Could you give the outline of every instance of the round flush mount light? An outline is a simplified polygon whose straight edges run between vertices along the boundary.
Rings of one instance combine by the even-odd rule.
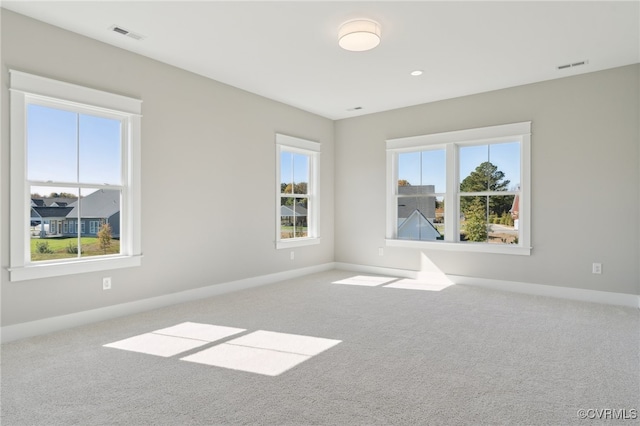
[[[345,22],[340,28],[338,34],[339,42],[339,46],[346,50],[353,51],[366,51],[375,48],[380,42],[380,27],[378,23],[374,21],[362,19]]]
[[[423,70],[415,70],[410,73],[411,76],[419,76],[423,74]]]

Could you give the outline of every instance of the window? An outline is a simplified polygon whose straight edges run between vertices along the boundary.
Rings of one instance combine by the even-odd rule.
[[[90,220],[90,234],[92,234],[94,235],[98,233],[99,229],[99,221],[92,220],[91,222]]]
[[[141,101],[130,98],[11,70],[11,212],[10,278],[14,281],[140,265],[140,123]],[[107,252],[96,239],[85,233],[85,225],[89,217],[118,217],[117,234],[113,236]],[[90,221],[89,227],[92,232],[96,225]]]
[[[472,251],[512,254],[530,254],[530,199],[529,195],[530,155],[530,122],[505,125],[391,140],[387,140],[387,245],[436,249]]]
[[[276,134],[277,192],[276,207],[276,248],[285,248],[319,243],[318,222],[319,205],[318,188],[319,156],[320,147],[319,143],[280,134]]]

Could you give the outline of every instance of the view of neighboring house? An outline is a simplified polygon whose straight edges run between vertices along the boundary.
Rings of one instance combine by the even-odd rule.
[[[520,198],[518,194],[516,194],[513,201],[512,206],[510,210],[511,215],[514,221],[514,229],[517,230],[519,229],[519,214],[520,206],[519,208]]]
[[[403,239],[427,241],[440,239],[442,236],[433,225],[436,215],[436,196],[417,196],[415,197],[404,197],[398,198],[398,238]],[[424,194],[433,193],[435,189],[434,185],[398,186],[398,193],[401,195]]]
[[[66,217],[72,209],[71,207],[48,206],[44,205],[44,200],[32,200],[31,215],[30,219],[32,228],[34,226],[34,233],[42,238],[52,235],[57,235],[61,232],[62,226],[66,219]]]
[[[76,236],[78,229],[82,236],[97,236],[101,226],[105,223],[110,223],[113,238],[119,238],[120,230],[120,190],[99,190],[79,200],[73,199],[65,201],[59,200],[53,200],[47,205],[47,199],[32,199],[31,208],[31,225],[34,229],[34,233],[41,238],[56,236]]]
[[[281,205],[281,220],[283,226],[292,226],[295,219],[295,226],[307,226],[307,210],[304,206],[300,204],[296,204],[294,208],[291,206]]]

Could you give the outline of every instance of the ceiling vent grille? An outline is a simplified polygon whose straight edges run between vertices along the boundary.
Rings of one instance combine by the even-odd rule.
[[[112,31],[117,33],[131,38],[137,40],[142,40],[146,37],[145,36],[130,31],[120,26],[114,25],[109,28]]]
[[[558,70],[560,70],[572,68],[586,65],[588,64],[588,60],[584,60],[578,62],[566,64],[558,66],[557,67]]]

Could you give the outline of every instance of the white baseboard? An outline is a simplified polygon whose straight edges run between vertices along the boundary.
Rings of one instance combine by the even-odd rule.
[[[546,296],[580,301],[640,308],[640,296],[631,294],[610,292],[548,285],[527,283],[468,277],[464,276],[448,275],[453,283],[499,290],[521,293],[533,295]]]
[[[168,306],[274,283],[315,273],[336,269],[365,273],[416,279],[436,279],[440,281],[443,277],[432,277],[419,271],[370,266],[338,262],[332,262],[324,264],[219,284],[117,305],[29,322],[0,327],[0,341],[3,343],[115,318],[121,317]],[[591,302],[640,308],[640,296],[636,295],[536,284],[451,275],[442,276],[453,283],[506,291]]]
[[[242,290],[291,279],[310,274],[334,269],[334,262],[266,275],[239,280],[150,298],[76,313],[23,323],[1,327],[0,332],[0,341],[3,343],[71,328],[79,326],[138,313],[177,304]]]
[[[640,308],[640,296],[631,294],[609,292],[593,290],[538,284],[470,277],[464,276],[442,274],[452,283],[526,294],[543,296],[606,304]],[[377,274],[407,278],[417,278],[430,279],[427,274],[417,271],[395,269],[345,263],[335,262],[335,268],[344,270],[363,273]],[[442,280],[440,276],[435,279]]]
[[[419,271],[406,270],[400,269],[380,267],[371,266],[354,264],[348,263],[334,262],[335,269],[373,274],[377,274],[391,276],[396,277],[416,279],[419,275]]]

